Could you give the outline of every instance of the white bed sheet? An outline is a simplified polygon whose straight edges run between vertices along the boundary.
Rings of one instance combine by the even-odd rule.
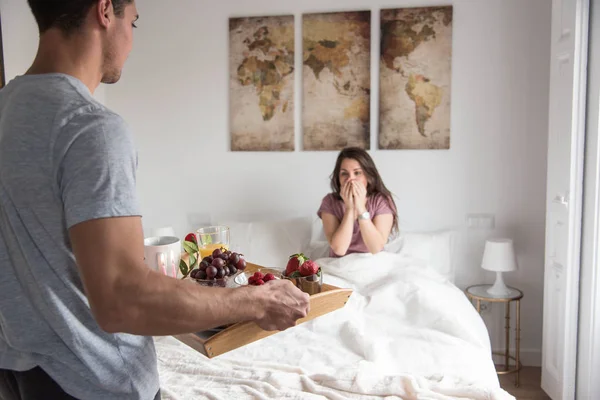
[[[484,323],[461,291],[446,279],[417,260],[386,252],[375,255],[355,254],[339,259],[317,259],[324,271],[326,282],[355,289],[345,308],[211,359],[207,358],[171,337],[155,338],[163,399],[456,399],[515,399],[500,388],[491,357],[489,339]]]

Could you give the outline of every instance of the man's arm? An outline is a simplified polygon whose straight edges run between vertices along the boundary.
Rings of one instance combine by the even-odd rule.
[[[168,277],[151,270],[144,262],[143,235],[140,217],[115,217],[89,220],[72,226],[69,230],[72,246],[92,312],[101,328],[109,332],[123,332],[142,335],[169,335],[202,331],[212,327],[253,319],[265,330],[282,330],[294,325],[297,319],[305,317],[308,311],[309,296],[299,290],[286,280],[276,280],[262,286],[233,289],[204,287],[191,282]]]

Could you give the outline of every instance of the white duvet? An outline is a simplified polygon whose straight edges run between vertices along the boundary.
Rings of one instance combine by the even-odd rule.
[[[356,254],[339,259],[322,259],[316,261],[323,269],[326,282],[339,286],[352,287],[354,292],[344,308],[217,357],[209,359],[171,337],[155,338],[163,399],[472,399],[515,399],[500,388],[491,358],[489,338],[483,322],[465,296],[459,289],[434,271],[425,266],[396,254],[383,252],[376,255]]]

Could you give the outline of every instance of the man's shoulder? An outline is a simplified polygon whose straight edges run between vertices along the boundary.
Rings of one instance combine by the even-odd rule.
[[[114,124],[124,124],[124,120],[116,113],[109,109],[92,96],[88,88],[80,80],[65,74],[52,73],[48,74],[19,76],[8,84],[6,94],[12,104],[20,104],[24,99],[28,105],[25,111],[30,118],[38,118],[48,122],[53,121],[53,127],[59,130],[73,121],[103,121]]]
[[[135,147],[133,142],[133,138],[127,125],[122,117],[104,107],[93,104],[87,104],[74,109],[63,117],[63,121],[56,121],[53,149],[56,156],[60,157],[74,149],[74,154],[81,154],[85,159],[101,152],[104,156],[133,153]]]
[[[73,107],[69,112],[64,115],[61,125],[63,126],[74,125],[75,128],[84,128],[89,125],[97,125],[111,128],[111,130],[115,130],[115,128],[127,129],[127,125],[124,119],[120,115],[100,104],[92,103],[87,103],[85,104],[81,104],[77,107]]]
[[[121,116],[104,105],[97,100],[85,89],[81,87],[81,83],[72,79],[67,79],[63,89],[69,93],[64,97],[65,101],[61,106],[60,120],[58,125],[65,125],[71,123],[77,123],[81,124],[92,123],[96,123],[109,125],[113,128],[116,126],[126,127],[126,123]],[[68,85],[72,86],[69,89]]]

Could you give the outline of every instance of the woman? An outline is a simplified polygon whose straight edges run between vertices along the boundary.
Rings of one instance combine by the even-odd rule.
[[[330,246],[330,257],[339,257],[352,253],[378,253],[383,249],[393,229],[398,230],[396,205],[389,190],[385,186],[372,159],[366,151],[359,148],[351,147],[343,149],[338,156],[334,170],[331,176],[331,193],[324,197],[317,214],[322,220],[325,234]]]

